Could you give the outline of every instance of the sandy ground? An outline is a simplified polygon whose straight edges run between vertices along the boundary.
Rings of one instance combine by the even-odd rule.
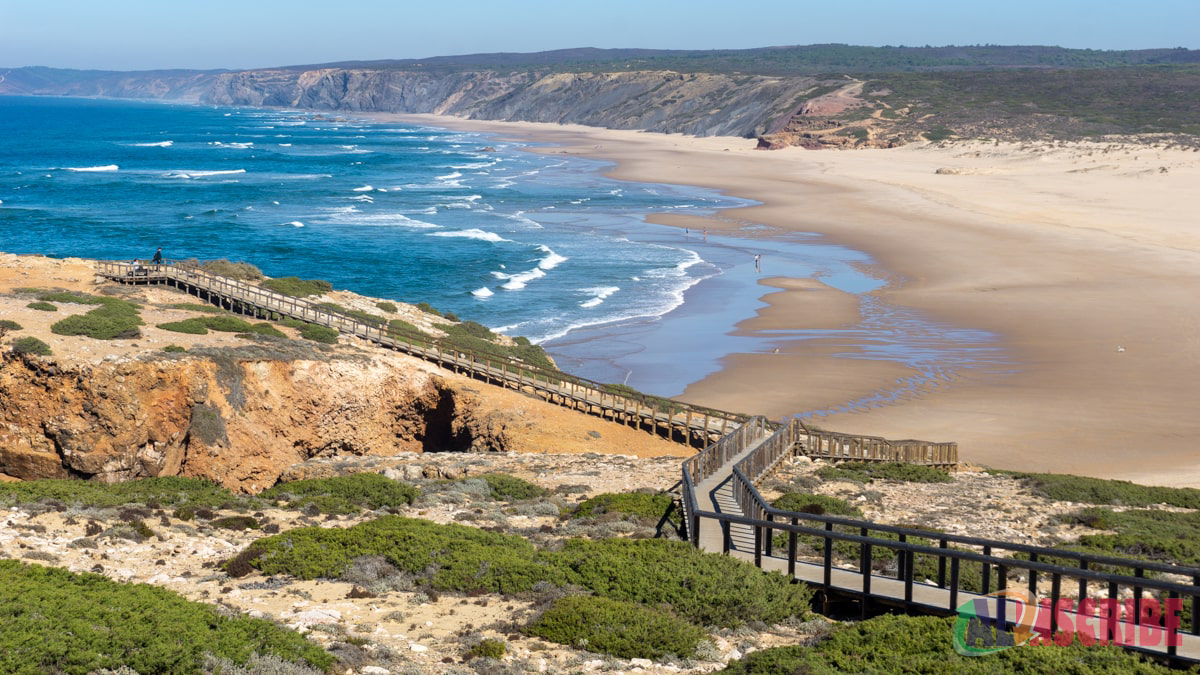
[[[511,137],[559,144],[544,151],[616,161],[615,178],[702,186],[761,202],[758,206],[721,212],[704,226],[733,236],[764,236],[741,229],[748,223],[823,234],[828,241],[870,253],[890,283],[873,294],[890,305],[914,309],[946,325],[990,331],[999,337],[1011,367],[984,372],[960,371],[944,382],[891,403],[820,418],[821,426],[849,432],[959,442],[962,459],[1000,467],[1077,473],[1163,484],[1200,486],[1199,416],[1194,413],[1200,398],[1200,303],[1200,238],[1189,200],[1200,178],[1200,154],[1190,150],[1117,141],[1084,143],[912,145],[889,150],[757,152],[746,138],[701,138],[528,123],[491,123],[433,116],[403,117],[432,125],[497,132]],[[821,409],[890,388],[907,375],[897,362],[848,360],[819,342],[795,342],[778,354],[730,354],[720,371],[688,387],[682,399],[723,408],[780,416]],[[799,280],[765,280],[766,308],[737,331],[822,327],[852,321],[858,299]],[[682,225],[662,216],[658,223]]]

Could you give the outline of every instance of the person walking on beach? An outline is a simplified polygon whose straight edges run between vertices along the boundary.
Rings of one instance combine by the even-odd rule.
[[[157,265],[163,263],[162,249],[163,248],[159,247],[158,248],[152,259],[152,262]]]
[[[756,272],[761,272],[761,254],[755,254],[755,260]]]

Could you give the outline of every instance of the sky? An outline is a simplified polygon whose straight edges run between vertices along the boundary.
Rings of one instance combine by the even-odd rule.
[[[431,56],[495,52],[531,52],[575,47],[683,49],[730,49],[802,44],[909,45],[1033,44],[1095,49],[1200,48],[1200,0],[855,0],[465,0],[434,2],[391,0],[0,0],[0,67],[43,66],[104,70],[188,69],[239,69],[358,60],[422,58]]]

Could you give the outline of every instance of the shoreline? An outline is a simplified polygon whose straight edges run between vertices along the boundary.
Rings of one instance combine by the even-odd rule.
[[[962,460],[1005,468],[1073,473],[1167,485],[1200,485],[1200,464],[1191,439],[1200,436],[1193,405],[1200,400],[1200,342],[1192,337],[1200,321],[1194,299],[1200,291],[1200,228],[1192,228],[1185,192],[1200,176],[1200,155],[1182,149],[1114,142],[999,144],[979,142],[854,151],[755,151],[747,139],[688,137],[548,124],[475,121],[437,116],[382,115],[387,118],[556,145],[532,150],[616,162],[606,174],[617,179],[707,187],[760,204],[720,212],[709,221],[723,235],[754,239],[739,227],[756,222],[787,232],[817,232],[824,240],[868,253],[890,282],[869,296],[951,326],[982,330],[999,336],[1011,362],[1008,367],[968,370],[894,402],[821,417],[819,425],[852,433],[958,441]],[[719,370],[689,387],[681,398],[701,404],[778,416],[864,396],[906,374],[892,362],[838,358],[827,349],[800,341],[775,354],[732,354]],[[802,307],[822,317],[839,310],[836,297],[809,288],[765,289],[762,308],[738,330],[778,330],[812,326],[789,315]],[[650,222],[671,225],[670,216],[656,216]]]

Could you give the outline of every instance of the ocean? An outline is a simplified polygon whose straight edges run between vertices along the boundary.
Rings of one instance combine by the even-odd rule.
[[[249,261],[269,275],[322,279],[357,293],[411,303],[424,302],[511,335],[523,335],[544,346],[570,372],[607,382],[622,382],[655,394],[672,395],[719,368],[721,358],[736,351],[767,351],[773,343],[729,335],[730,328],[762,306],[753,255],[762,253],[772,275],[818,278],[840,289],[863,294],[884,284],[862,270],[870,260],[860,252],[819,243],[811,235],[778,233],[768,244],[650,224],[644,219],[655,212],[706,215],[752,203],[701,188],[619,181],[603,176],[607,163],[570,156],[528,152],[532,145],[475,133],[305,111],[223,108],[210,106],[64,98],[0,97],[0,251],[109,259],[149,258],[160,245],[166,257]],[[892,331],[902,348],[881,358],[906,358],[905,331]],[[948,361],[942,347],[930,358],[941,369]],[[919,335],[932,329],[915,316]]]

